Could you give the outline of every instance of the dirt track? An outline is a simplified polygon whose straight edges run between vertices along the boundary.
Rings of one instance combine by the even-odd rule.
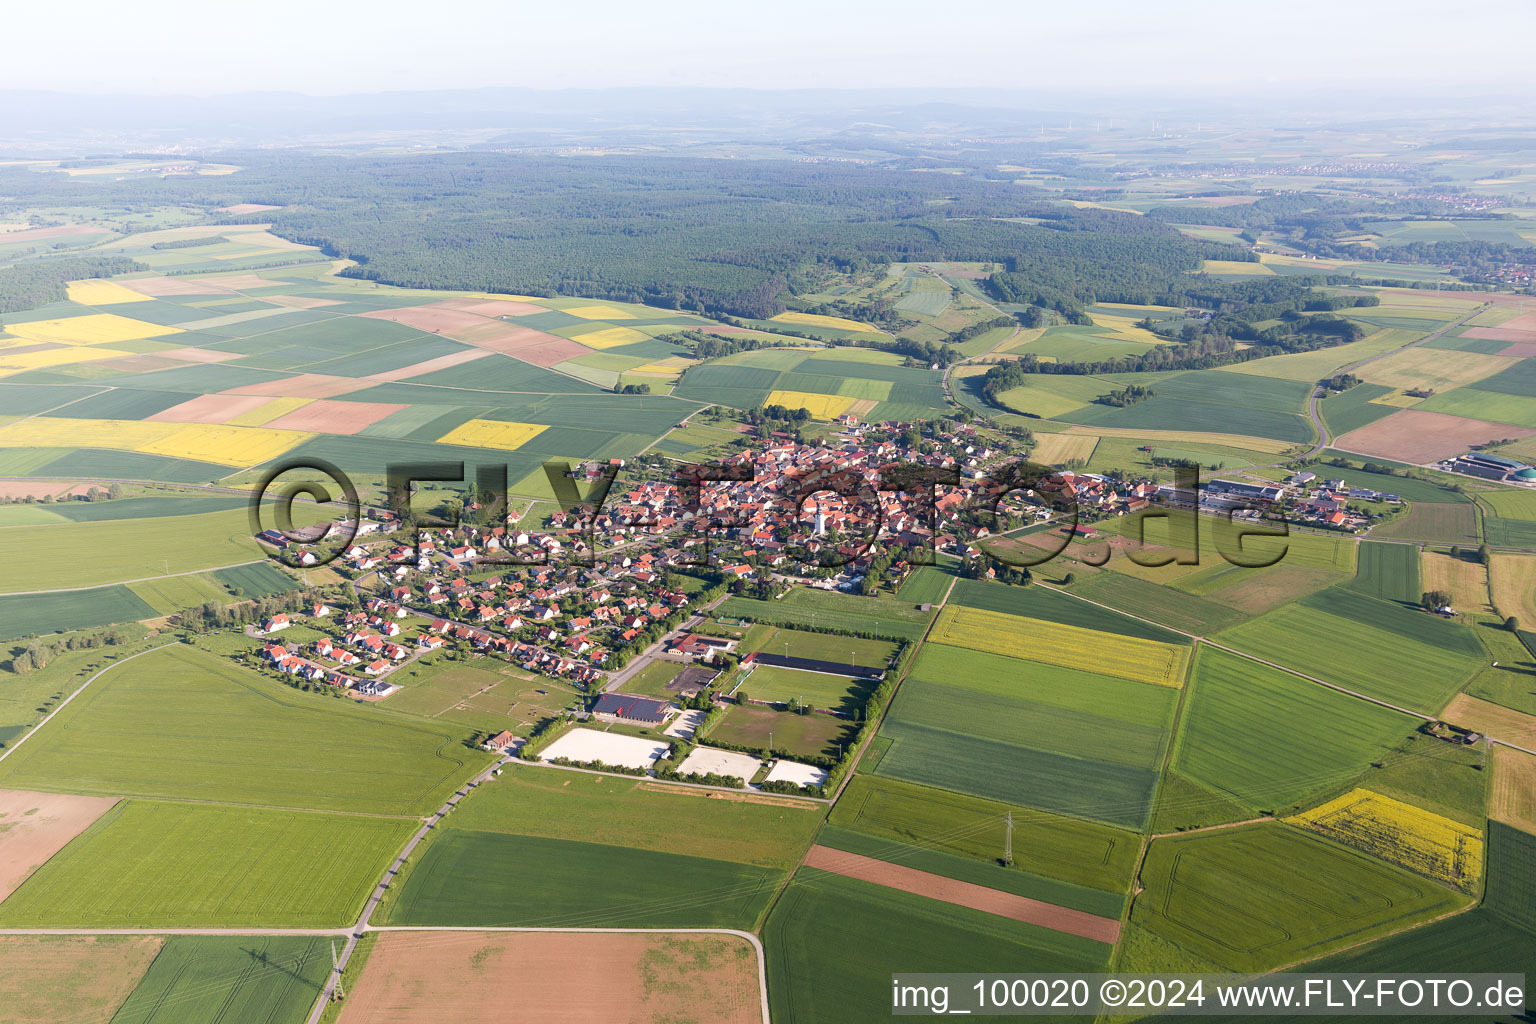
[[[818,845],[812,847],[803,862],[807,866],[1039,926],[1111,944],[1117,941],[1120,929],[1119,921],[903,866]]]

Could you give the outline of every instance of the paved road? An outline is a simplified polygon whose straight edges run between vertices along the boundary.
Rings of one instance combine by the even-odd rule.
[[[1335,370],[1334,375],[1350,373],[1359,368],[1392,355],[1423,345],[1465,325],[1481,313],[1491,307],[1492,303],[1484,303],[1460,319],[1403,346],[1370,356]],[[1310,450],[1297,458],[1306,459],[1314,457],[1330,446],[1333,439],[1320,413],[1321,389],[1314,386],[1309,399],[1307,412],[1318,438]],[[1269,468],[1283,463],[1274,463],[1267,466],[1253,468]]]

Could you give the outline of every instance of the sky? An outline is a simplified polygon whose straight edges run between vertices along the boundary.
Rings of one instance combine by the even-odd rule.
[[[366,0],[267,0],[259,4],[225,4],[196,0],[8,0],[0,89],[200,95],[279,90],[322,95],[503,86],[546,88],[661,86],[782,88],[961,87],[1097,94],[1263,94],[1277,88],[1407,90],[1418,96],[1449,92],[1536,96],[1536,65],[1529,48],[1536,35],[1536,1],[1474,0],[1457,4],[1419,0],[1289,0],[1281,5],[1209,0],[983,0],[953,5],[926,0],[650,0],[541,0]]]

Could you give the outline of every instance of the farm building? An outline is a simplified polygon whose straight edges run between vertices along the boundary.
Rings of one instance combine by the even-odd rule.
[[[501,752],[514,742],[516,738],[510,731],[504,730],[484,741],[483,745],[485,749],[494,752]]]
[[[717,670],[693,666],[684,669],[666,685],[666,689],[684,696],[692,696],[710,685],[719,674]]]
[[[671,703],[651,698],[621,693],[605,693],[598,698],[591,709],[594,716],[598,718],[644,725],[659,725],[665,722],[671,710]]]
[[[1515,479],[1528,480],[1536,476],[1536,472],[1526,475],[1530,467],[1515,460],[1480,452],[1469,452],[1450,460],[1450,468],[1459,473],[1495,480]]]

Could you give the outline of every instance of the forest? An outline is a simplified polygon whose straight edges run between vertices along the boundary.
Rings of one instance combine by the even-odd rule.
[[[1188,239],[1166,224],[1119,212],[1062,207],[1029,188],[972,174],[934,175],[856,165],[647,157],[560,158],[494,153],[353,157],[253,152],[220,155],[245,168],[237,175],[82,183],[62,175],[0,167],[0,193],[13,205],[186,204],[216,207],[246,202],[283,206],[282,211],[223,218],[231,223],[273,222],[276,234],[358,262],[348,275],[403,286],[591,296],[758,319],[784,311],[787,280],[797,268],[820,263],[843,271],[913,260],[970,260],[1002,263],[1012,300],[1054,307],[1096,300],[1136,301],[1206,259],[1251,259],[1241,247]]]

